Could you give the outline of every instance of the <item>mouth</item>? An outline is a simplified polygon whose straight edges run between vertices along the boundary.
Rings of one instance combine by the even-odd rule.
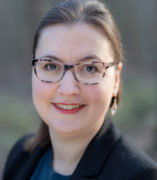
[[[59,112],[67,114],[71,114],[76,113],[83,109],[85,106],[86,105],[78,104],[73,104],[59,103],[53,103],[53,105]]]

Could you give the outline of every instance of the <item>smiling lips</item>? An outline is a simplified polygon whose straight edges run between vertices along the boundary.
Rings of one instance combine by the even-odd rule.
[[[73,104],[59,103],[55,104],[57,103],[53,103],[54,107],[60,112],[66,114],[72,114],[76,113],[82,109],[84,109],[82,108],[86,105],[77,104]]]

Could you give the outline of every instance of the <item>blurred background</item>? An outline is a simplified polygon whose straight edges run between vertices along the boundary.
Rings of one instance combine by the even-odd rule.
[[[125,60],[123,63],[123,70],[122,74],[123,82],[123,92],[122,103],[117,114],[114,118],[115,121],[123,133],[127,135],[129,139],[139,146],[155,160],[157,161],[157,77],[157,21],[157,0],[104,0],[112,13],[120,30],[125,52]],[[50,8],[59,1],[51,0],[34,0],[30,1],[18,0],[1,0],[0,3],[0,163],[0,173],[2,171],[6,157],[10,149],[17,139],[23,135],[37,130],[39,122],[39,118],[33,106],[31,91],[31,52],[34,33],[41,19]]]

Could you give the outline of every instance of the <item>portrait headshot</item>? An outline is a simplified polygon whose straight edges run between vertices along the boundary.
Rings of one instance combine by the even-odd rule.
[[[123,0],[117,1],[81,0],[64,0],[60,1],[42,1],[38,4],[34,2],[17,3],[9,15],[18,18],[11,21],[6,21],[2,18],[4,25],[1,36],[4,40],[5,51],[2,55],[2,62],[4,68],[2,72],[2,104],[1,117],[2,125],[1,130],[2,136],[0,142],[2,146],[0,150],[2,155],[1,175],[3,180],[106,180],[157,180],[157,137],[156,108],[157,102],[156,93],[157,87],[155,81],[155,60],[157,56],[155,50],[155,29],[150,25],[155,25],[155,1],[135,1]],[[11,9],[12,5],[2,2],[3,6]],[[7,50],[7,43],[12,43]],[[4,34],[5,28],[10,30]],[[6,51],[6,60],[4,57]]]

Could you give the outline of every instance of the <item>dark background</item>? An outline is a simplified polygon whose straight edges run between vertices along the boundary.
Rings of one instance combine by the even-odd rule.
[[[157,65],[157,0],[107,0],[105,2],[114,16],[121,33],[123,43],[125,52],[125,60],[123,63],[123,70],[122,74],[123,80],[123,97],[121,106],[114,120],[125,134],[135,143],[146,151],[153,159],[157,161],[157,87],[157,81],[156,79],[157,73],[156,69]],[[17,139],[24,134],[35,131],[37,128],[39,123],[39,119],[33,106],[31,94],[31,52],[34,33],[40,20],[51,7],[58,1],[50,0],[34,0],[30,1],[18,0],[1,0],[0,3],[0,163],[0,172],[1,172],[8,152]]]

